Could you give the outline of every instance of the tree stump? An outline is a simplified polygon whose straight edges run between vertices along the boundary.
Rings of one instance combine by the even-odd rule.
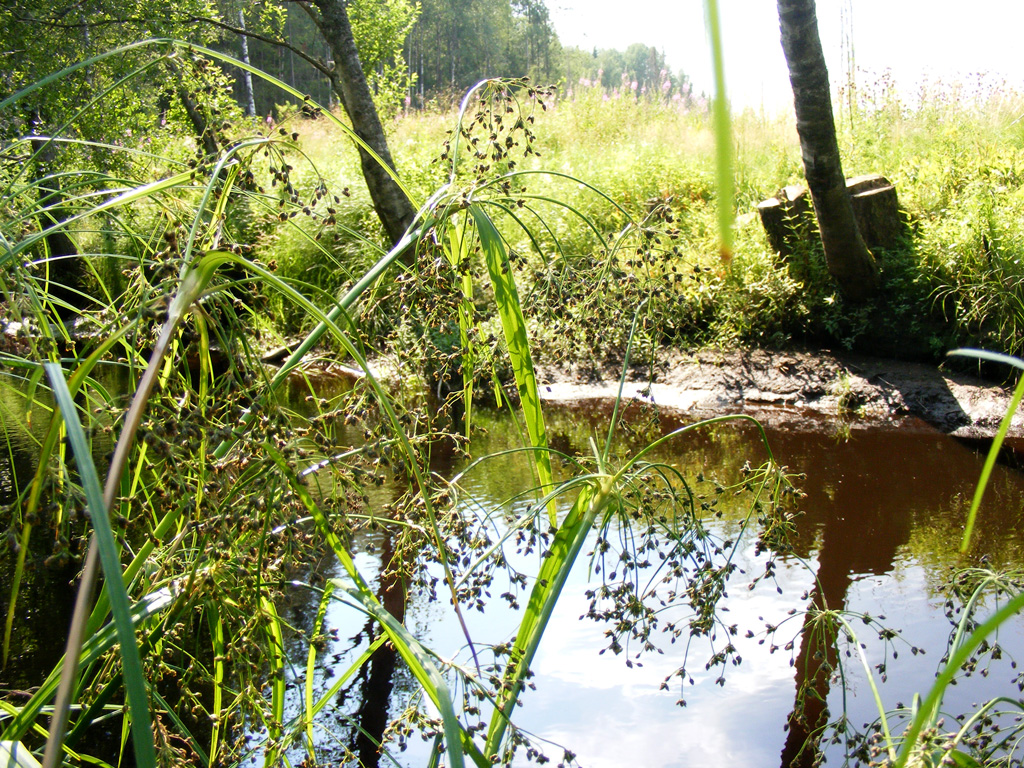
[[[791,256],[817,235],[809,197],[807,190],[799,185],[794,185],[783,188],[777,196],[764,201],[758,205],[758,211],[770,245],[776,252],[785,257]]]
[[[885,177],[878,175],[857,177],[847,181],[847,187],[850,192],[855,216],[862,236],[870,249],[878,248],[888,250],[898,247],[905,234],[907,221],[900,211],[895,187]]]
[[[900,211],[895,187],[882,175],[873,174],[847,179],[847,186],[860,232],[869,248],[892,249],[898,247],[906,231],[906,219]],[[813,215],[808,192],[803,186],[788,186],[776,196],[760,203],[757,208],[770,245],[781,256],[787,259],[813,245],[818,236],[817,226]]]

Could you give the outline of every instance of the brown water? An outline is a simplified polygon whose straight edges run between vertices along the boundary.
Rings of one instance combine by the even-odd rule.
[[[854,729],[864,727],[879,717],[855,645],[832,634],[815,644],[802,633],[806,609],[823,606],[879,617],[905,637],[883,644],[875,628],[851,618],[868,667],[885,662],[886,680],[874,673],[886,709],[906,704],[929,688],[953,627],[943,612],[943,586],[952,568],[981,563],[993,566],[1024,565],[1024,478],[1018,471],[997,466],[981,515],[970,558],[956,556],[963,524],[984,456],[912,419],[886,429],[787,419],[789,426],[768,431],[776,460],[803,476],[797,482],[804,492],[793,553],[780,560],[775,581],[747,590],[751,575],[764,570],[752,540],[738,548],[737,561],[744,573],[735,577],[724,605],[726,622],[741,628],[733,640],[743,663],[728,668],[722,685],[719,669],[705,670],[706,648],[692,650],[685,685],[674,679],[666,692],[660,686],[683,662],[682,643],[661,642],[664,652],[640,656],[606,653],[605,626],[581,618],[590,603],[584,593],[596,581],[586,562],[578,563],[547,631],[534,667],[536,691],[527,691],[516,721],[557,764],[568,747],[583,766],[764,766],[790,764],[806,734],[790,725],[799,680],[813,686],[827,702],[832,719],[846,712]],[[352,744],[352,721],[368,729],[405,708],[416,686],[393,660],[382,659],[350,686],[323,724],[321,748],[330,754],[333,744]],[[692,478],[700,472],[734,482],[744,462],[760,463],[766,454],[752,425],[734,424],[687,435],[657,455]],[[1004,626],[998,639],[1005,652],[1003,661],[951,688],[944,707],[950,713],[970,711],[976,703],[998,695],[1019,696],[1010,659],[1024,654],[1024,622]],[[497,517],[527,500],[509,501],[529,483],[530,469],[521,455],[490,461],[461,481],[477,509]],[[400,607],[411,630],[442,658],[470,665],[466,641],[444,601],[429,604],[414,592]],[[585,452],[588,435],[602,439],[608,417],[608,404],[588,402],[549,411],[550,442],[560,450]],[[326,618],[340,639],[324,651],[315,684],[322,691],[366,643],[365,619],[338,605]],[[474,643],[492,644],[512,638],[519,616],[495,598],[483,614],[471,612],[467,618]],[[518,444],[512,421],[483,415],[487,433],[471,446],[477,456]],[[400,765],[426,765],[430,746],[414,739],[394,760]],[[722,519],[708,524],[722,539],[738,536],[742,522],[728,508]],[[814,657],[842,658],[845,683],[816,671]],[[378,571],[377,556],[363,553],[357,561],[366,574]],[[842,744],[823,748],[831,764],[843,763]],[[806,714],[812,725],[829,719],[811,705]],[[647,440],[654,435],[641,416],[632,422]],[[665,433],[680,423],[664,415],[658,428]],[[535,558],[515,561],[525,571],[537,567]]]

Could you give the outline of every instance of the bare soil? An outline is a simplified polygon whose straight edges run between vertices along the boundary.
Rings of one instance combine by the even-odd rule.
[[[827,352],[777,352],[754,350],[661,354],[652,372],[650,365],[636,365],[629,371],[623,391],[624,397],[642,399],[698,418],[725,413],[746,412],[775,425],[820,424],[823,415],[842,418],[864,427],[900,424],[915,416],[936,428],[959,438],[991,438],[1008,409],[1010,394],[1006,388],[934,365]],[[616,397],[621,371],[608,367],[542,367],[538,371],[542,399],[558,401]],[[1024,415],[1016,413],[1009,436],[1024,439]]]

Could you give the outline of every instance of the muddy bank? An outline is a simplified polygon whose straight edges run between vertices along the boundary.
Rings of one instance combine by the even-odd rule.
[[[628,398],[646,399],[664,408],[685,412],[698,418],[725,413],[745,412],[771,423],[819,421],[822,415],[847,418],[852,425],[875,426],[907,422],[906,417],[917,417],[943,432],[962,438],[984,438],[993,436],[1010,402],[1010,391],[967,375],[952,372],[934,365],[826,352],[773,352],[755,350],[734,352],[661,353],[652,373],[650,365],[634,366],[629,373],[623,394]],[[542,399],[558,401],[616,397],[621,370],[574,366],[540,367],[538,371]],[[1024,439],[1024,415],[1016,414],[1010,436]]]

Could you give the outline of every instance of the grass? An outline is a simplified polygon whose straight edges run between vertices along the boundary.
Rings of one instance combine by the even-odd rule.
[[[410,718],[451,766],[509,763],[519,750],[533,751],[513,716],[562,588],[593,532],[630,531],[634,548],[623,561],[623,584],[605,613],[618,620],[611,641],[646,643],[663,599],[654,591],[639,594],[628,574],[642,551],[658,551],[682,582],[672,594],[691,611],[683,631],[694,641],[729,632],[717,614],[739,542],[718,542],[706,531],[690,478],[650,457],[653,449],[711,423],[685,426],[635,451],[622,451],[619,407],[587,456],[568,456],[550,447],[534,369],[538,355],[617,357],[625,374],[631,355],[654,356],[664,344],[780,343],[825,338],[852,345],[935,312],[952,312],[953,330],[923,322],[921,332],[997,340],[1015,350],[1012,206],[983,185],[982,163],[954,164],[958,179],[939,179],[948,166],[851,152],[850,169],[891,172],[920,227],[907,249],[883,257],[889,289],[876,306],[853,311],[834,295],[814,247],[800,277],[769,252],[748,208],[798,175],[795,141],[774,143],[790,126],[747,113],[731,120],[732,139],[710,165],[707,151],[722,134],[702,111],[589,91],[559,101],[522,83],[487,82],[469,94],[459,114],[404,117],[392,130],[398,163],[421,212],[416,229],[392,249],[381,248],[351,157],[337,152],[352,136],[326,113],[271,136],[245,135],[189,168],[171,151],[121,173],[71,168],[62,176],[66,217],[46,208],[54,178],[25,175],[36,159],[31,142],[15,141],[0,149],[1,260],[7,313],[29,328],[2,353],[12,388],[45,423],[30,478],[18,478],[7,524],[17,543],[4,644],[5,665],[28,553],[53,542],[66,563],[82,557],[85,531],[95,528],[105,587],[94,604],[85,577],[75,621],[82,635],[26,703],[3,702],[0,739],[25,745],[54,765],[82,750],[92,765],[119,765],[130,750],[138,764],[242,764],[258,750],[273,765],[296,747],[315,763],[314,716],[386,646],[394,649],[432,710]],[[529,498],[504,529],[474,518],[457,500],[457,487],[432,472],[431,456],[445,444],[457,453],[473,429],[473,398],[484,392],[513,409],[523,427]],[[279,602],[297,586],[317,594],[319,622],[331,601],[342,601],[368,617],[374,640],[325,693],[286,685],[286,638],[299,638],[315,660],[318,632],[290,626]],[[386,604],[386,597],[359,569],[351,544],[357,534],[382,529],[399,544],[387,570],[453,611],[473,658],[463,666],[440,659]],[[513,639],[489,646],[473,638],[463,618],[520,541],[542,550]],[[757,535],[767,558],[785,550],[792,489],[766,444],[768,463],[742,472],[744,534]],[[82,314],[95,333],[87,340],[70,333],[47,235],[66,229],[97,256],[91,284],[98,304]],[[333,400],[311,395],[311,414],[293,414],[279,393],[289,374],[313,348],[359,367],[361,379]],[[856,114],[851,131],[898,136],[910,148],[933,119],[922,106],[920,122],[888,102]],[[431,379],[443,403],[435,409],[397,382],[376,379],[368,357],[392,355]],[[965,114],[942,151],[977,150],[1014,127]],[[258,361],[253,328],[297,339],[285,366],[271,375]],[[904,761],[957,669],[949,667],[926,699],[898,754]],[[290,577],[327,550],[345,573],[325,585]],[[974,654],[987,632],[1020,606],[1016,596],[1005,610],[958,639],[954,660]],[[949,205],[963,211],[961,223],[940,252],[928,232],[949,224]],[[114,717],[125,735],[113,748],[95,747],[96,732]],[[717,191],[731,155],[738,219]],[[110,461],[94,461],[99,432],[117,436]],[[130,404],[104,378],[104,369],[125,378]],[[1008,158],[1000,176],[1012,201],[1017,177]],[[280,329],[258,320],[268,306],[280,309]],[[168,56],[180,43],[152,43],[154,57]],[[102,500],[96,464],[109,473]],[[709,664],[729,663],[728,645]],[[399,267],[412,252],[416,267]]]
[[[366,263],[344,264],[343,296],[332,301],[332,289],[247,258],[246,236],[260,235],[261,219],[289,223],[300,212],[309,228],[339,216],[321,171],[307,164],[308,177],[290,171],[294,137],[252,136],[183,172],[172,158],[150,165],[132,185],[89,171],[65,188],[64,216],[47,212],[47,178],[23,180],[16,166],[33,163],[32,145],[17,142],[5,148],[4,205],[8,303],[33,330],[29,350],[9,350],[4,360],[26,383],[24,398],[45,407],[54,397],[32,480],[18,490],[23,519],[10,521],[22,543],[8,608],[8,629],[18,609],[18,588],[37,525],[59,532],[67,561],[82,556],[75,506],[84,502],[98,535],[82,580],[66,657],[27,703],[5,709],[3,739],[37,749],[35,731],[47,733],[45,763],[53,767],[89,744],[91,734],[127,694],[121,728],[134,739],[88,758],[99,765],[120,762],[129,748],[138,763],[244,761],[246,723],[264,723],[266,761],[274,764],[292,744],[303,743],[314,761],[310,717],[327,702],[304,692],[303,718],[285,722],[284,639],[288,629],[276,606],[285,586],[274,571],[327,545],[348,574],[323,595],[358,605],[397,651],[441,716],[439,732],[451,765],[488,765],[517,748],[508,720],[566,576],[592,526],[607,526],[613,511],[628,508],[621,486],[662,480],[636,458],[614,472],[607,467],[608,445],[595,456],[596,468],[555,485],[534,373],[530,337],[517,287],[516,253],[499,230],[516,229],[536,242],[535,223],[525,224],[509,192],[519,184],[508,149],[520,140],[529,156],[533,139],[525,122],[534,103],[497,81],[470,95],[460,119],[468,141],[448,148],[448,182],[423,206],[420,228],[386,253],[352,227]],[[403,276],[435,299],[432,309],[413,318],[431,328],[458,319],[461,364],[474,359],[478,297],[487,300],[503,339],[537,480],[538,516],[519,524],[553,531],[552,546],[498,686],[476,669],[460,678],[495,709],[485,740],[476,740],[448,687],[451,673],[389,611],[356,566],[345,539],[365,523],[402,526],[403,513],[419,515],[399,567],[416,575],[425,561],[439,565],[457,617],[464,610],[460,587],[504,558],[501,543],[469,565],[475,544],[450,528],[458,511],[444,508],[428,466],[430,444],[446,437],[414,403],[391,393],[373,375],[363,355],[371,324],[358,324],[351,311],[386,311],[396,299],[382,278],[413,247],[436,266]],[[275,392],[305,353],[328,338],[364,371],[363,380],[332,411],[365,426],[362,445],[339,446],[317,425],[333,417],[321,410],[303,426],[283,411]],[[95,341],[83,342],[49,321],[72,308],[57,302],[48,235],[66,229],[87,243],[104,242],[113,249],[102,257],[124,265],[109,284],[97,269],[99,307],[83,314],[97,327]],[[280,371],[268,378],[249,347],[249,320],[270,297],[294,308],[306,335]],[[476,140],[508,109],[524,118],[489,142],[488,156],[507,172],[496,184],[480,169],[468,171]],[[102,501],[88,436],[100,428],[117,433]],[[403,500],[383,515],[363,489],[381,481],[390,468],[403,491]],[[97,373],[108,366],[125,371],[132,402],[127,411]],[[89,599],[96,557],[103,562],[104,590],[95,606]],[[349,492],[314,498],[303,478],[315,473],[317,483]],[[715,596],[719,576],[703,558],[694,563]],[[322,257],[314,232],[286,230]],[[79,472],[69,473],[62,433],[68,433]],[[672,515],[681,524],[675,538],[691,535],[693,519]],[[214,346],[227,355],[227,370],[215,373]],[[560,519],[557,500],[569,495],[572,513]],[[373,658],[371,653],[341,675],[348,679]],[[40,726],[52,703],[60,716]],[[472,394],[472,375],[457,394]],[[158,57],[176,44],[156,43]],[[577,220],[597,232],[583,211]],[[685,500],[669,487],[672,505]]]
[[[820,246],[806,254],[811,269],[793,272],[769,250],[755,213],[756,204],[786,185],[800,183],[803,171],[792,117],[745,112],[732,117],[736,228],[733,263],[724,264],[719,256],[713,125],[710,113],[696,106],[607,94],[597,88],[576,88],[571,98],[556,98],[538,118],[536,150],[526,167],[566,173],[523,178],[525,193],[545,221],[543,235],[535,245],[508,231],[514,248],[527,258],[519,278],[529,317],[536,324],[539,355],[579,358],[603,338],[605,351],[622,350],[622,318],[595,316],[594,305],[636,306],[638,296],[651,296],[649,311],[662,331],[650,344],[780,346],[805,343],[887,350],[907,357],[936,357],[949,347],[966,343],[1016,355],[1024,346],[1021,257],[1022,177],[1015,153],[1024,138],[1017,119],[1024,111],[1024,100],[1009,84],[981,84],[968,93],[933,85],[913,105],[899,102],[893,83],[862,85],[854,113],[839,116],[840,143],[848,176],[879,172],[894,182],[913,229],[905,247],[878,255],[886,278],[884,293],[869,309],[844,306],[821,263]],[[419,112],[400,117],[390,129],[397,162],[414,188],[428,189],[443,178],[434,159],[452,116]],[[353,160],[340,161],[334,129],[322,121],[299,127],[303,149],[320,165],[326,159],[336,185],[351,185],[359,172]],[[268,254],[287,249],[291,275],[315,271],[311,253],[283,233]],[[632,220],[645,224],[646,238],[633,236],[617,249],[608,241]],[[609,272],[633,274],[635,285],[600,283]],[[562,312],[582,335],[567,342],[559,322]],[[609,195],[622,209],[609,204],[575,179],[583,179]],[[569,206],[595,222],[597,232],[579,226]],[[624,251],[637,247],[647,251],[640,262]],[[560,206],[547,205],[541,198],[559,200]]]

